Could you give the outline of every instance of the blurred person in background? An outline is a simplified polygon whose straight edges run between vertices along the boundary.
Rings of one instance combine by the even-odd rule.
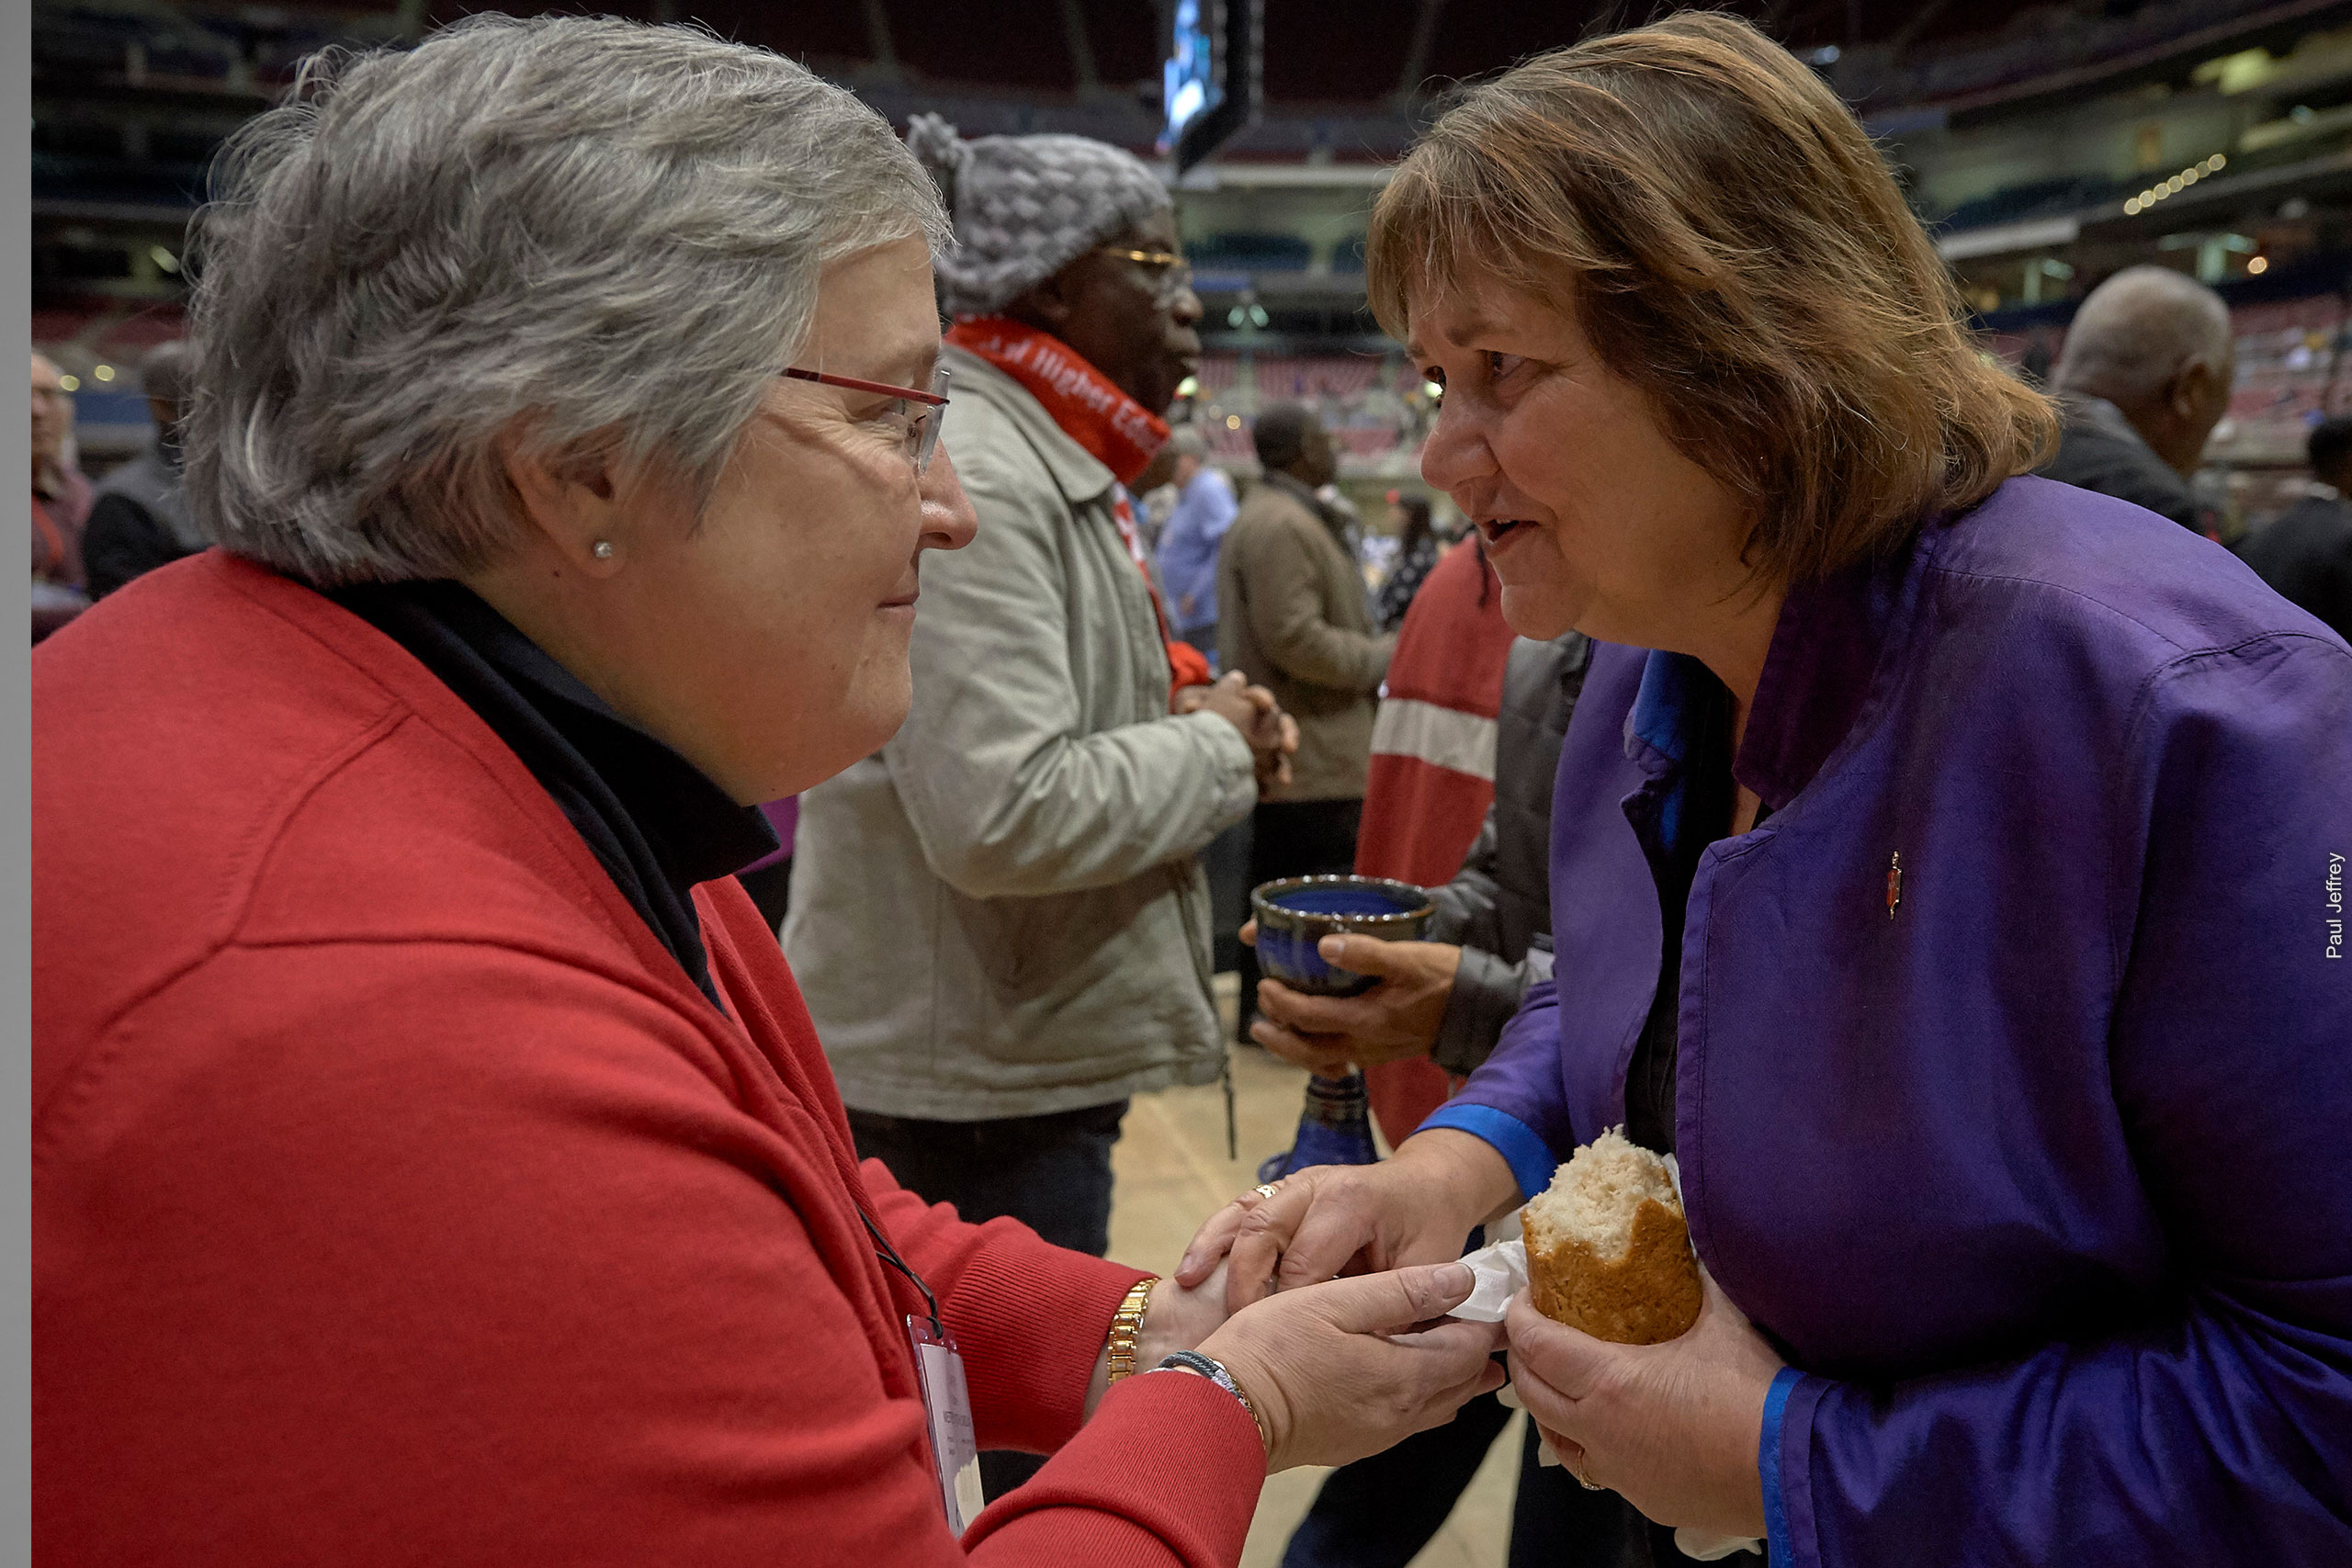
[[[1227,671],[1245,671],[1265,682],[1283,710],[1296,717],[1299,740],[1291,777],[1271,791],[1253,814],[1250,879],[1251,886],[1287,876],[1349,873],[1353,863],[1378,694],[1396,640],[1373,629],[1363,573],[1346,536],[1344,519],[1317,495],[1338,473],[1334,448],[1315,411],[1300,403],[1275,403],[1260,411],[1252,434],[1262,471],[1225,538],[1216,572],[1221,660]],[[1253,948],[1241,948],[1238,1038],[1251,1043],[1258,967]]]
[[[1178,488],[1178,500],[1164,526],[1158,547],[1158,563],[1176,637],[1215,659],[1218,649],[1217,632],[1216,565],[1221,544],[1238,512],[1231,479],[1207,461],[1207,446],[1197,429],[1185,425],[1175,432],[1169,445],[1174,453],[1173,482]]]
[[[2057,455],[2039,471],[2052,479],[2131,502],[2202,533],[2201,509],[2189,485],[2211,433],[2228,409],[2234,375],[2234,348],[2227,306],[2210,288],[2167,267],[2143,265],[2125,269],[2101,284],[2084,299],[2070,325],[2051,381],[2064,419]]]
[[[2352,506],[2346,499],[2352,491],[2352,417],[2337,416],[2314,426],[2306,444],[2312,479],[2310,491],[2272,523],[2253,534],[2238,547],[2242,558],[2278,592],[2330,626],[2338,636],[2352,641]]]
[[[1514,630],[1596,642],[1561,749],[1549,856],[1555,959],[1483,1066],[1384,1163],[1308,1169],[1219,1213],[1178,1269],[1181,1281],[1225,1257],[1231,1304],[1359,1268],[1455,1257],[1468,1230],[1550,1187],[1558,1163],[1610,1129],[1676,1160],[1703,1298],[1690,1327],[1664,1344],[1610,1345],[1513,1303],[1512,1385],[1568,1468],[1623,1499],[1627,1562],[1744,1549],[1785,1568],[2339,1564],[2352,1559],[2352,967],[2333,908],[2352,836],[2352,652],[2219,547],[2137,505],[2034,477],[2057,435],[2050,402],[1980,352],[1944,262],[1853,112],[1814,72],[1736,17],[1702,11],[1537,58],[1457,99],[1390,176],[1370,221],[1367,285],[1377,316],[1446,391],[1422,467],[1485,535]]]
[[[1377,629],[1383,632],[1399,631],[1412,601],[1437,561],[1442,546],[1432,526],[1430,500],[1425,495],[1391,491],[1389,497],[1398,546],[1394,561],[1376,595],[1374,615]]]
[[[979,521],[975,543],[930,565],[911,643],[912,709],[886,746],[803,797],[784,939],[838,1077],[859,1149],[915,1191],[976,1220],[1011,1215],[1058,1245],[1099,1255],[1108,1247],[1113,1147],[1132,1095],[1217,1079],[1226,1054],[1210,985],[1210,900],[1198,853],[1283,774],[1291,741],[1271,695],[1236,672],[1214,684],[1199,654],[1173,638],[1137,540],[1125,483],[1137,478],[1170,434],[1159,417],[1195,364],[1200,305],[1190,288],[1165,187],[1128,152],[1073,136],[958,138],[943,121],[920,116],[909,141],[944,193],[959,244],[939,266],[954,398],[942,433]],[[1036,1469],[1026,1455],[990,1455],[983,1463],[993,1495]]]
[[[38,643],[74,617],[88,603],[82,553],[82,535],[91,504],[92,489],[70,453],[75,409],[72,393],[63,388],[57,366],[37,352],[30,355],[30,477],[31,642]]]
[[[1552,976],[1551,925],[1545,870],[1553,780],[1561,741],[1591,648],[1577,632],[1547,643],[1515,638],[1500,611],[1501,592],[1476,536],[1441,557],[1402,626],[1375,728],[1355,872],[1430,886],[1437,907],[1424,941],[1395,943],[1352,935],[1324,940],[1323,956],[1382,981],[1358,998],[1312,998],[1261,980],[1257,1042],[1277,1056],[1331,1077],[1363,1066],[1375,1119],[1391,1146],[1398,1145],[1493,1049],[1529,987]],[[1510,1418],[1498,1398],[1469,1402],[1452,1422],[1332,1472],[1286,1547],[1284,1568],[1404,1568],[1441,1528]],[[1510,1536],[1511,1568],[1572,1568],[1621,1532],[1617,1514],[1541,1458],[1532,1424],[1522,1443]]]
[[[1130,502],[1143,549],[1157,572],[1157,554],[1162,529],[1179,497],[1174,479],[1178,463],[1172,435],[1170,443],[1163,445],[1133,482],[1120,485]]]
[[[1352,1280],[1227,1317],[1220,1298],[1049,1245],[1013,1221],[970,1224],[855,1161],[841,1103],[776,942],[729,872],[775,842],[758,812],[876,750],[904,717],[923,558],[969,542],[973,513],[936,439],[938,328],[930,255],[948,239],[933,186],[876,114],[793,62],[683,28],[491,16],[392,50],[306,61],[300,96],[243,127],[217,165],[193,310],[200,380],[187,441],[190,501],[219,548],[161,569],[34,650],[32,671],[32,1545],[46,1564],[166,1562],[190,1568],[689,1562],[703,1565],[1235,1564],[1268,1471],[1351,1460],[1435,1421],[1499,1381],[1486,1325],[1409,1332],[1468,1293],[1458,1265]],[[1057,1451],[1042,1484],[954,1527],[968,1494],[944,1387],[966,1390],[977,1440]]]
[[[140,366],[139,376],[156,434],[145,449],[107,475],[96,488],[84,538],[84,558],[92,599],[102,598],[135,578],[206,547],[185,498],[180,433],[191,381],[192,362],[186,343],[171,342],[157,345]]]

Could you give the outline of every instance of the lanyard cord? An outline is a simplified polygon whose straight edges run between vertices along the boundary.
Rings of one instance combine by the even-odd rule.
[[[859,1204],[858,1213],[873,1242],[879,1261],[903,1274],[925,1301],[931,1327],[944,1339],[946,1336],[934,1293],[923,1280],[903,1260],[872,1217]]]

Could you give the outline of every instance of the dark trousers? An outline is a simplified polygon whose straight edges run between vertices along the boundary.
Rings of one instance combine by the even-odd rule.
[[[1213,924],[1213,969],[1218,973],[1237,972],[1243,949],[1238,938],[1238,929],[1249,918],[1250,818],[1246,816],[1212,840],[1200,857],[1209,885]]]
[[[1586,1489],[1562,1466],[1543,1467],[1539,1462],[1540,1436],[1532,1419],[1525,1425],[1518,1502],[1514,1509],[1509,1557],[1510,1568],[1673,1568],[1696,1562],[1676,1547],[1673,1529],[1649,1521],[1618,1493]],[[1743,1551],[1717,1561],[1726,1568],[1765,1568],[1762,1553]]]
[[[952,1203],[963,1219],[976,1224],[1006,1215],[1024,1223],[1049,1243],[1100,1257],[1107,1253],[1113,1184],[1111,1155],[1129,1104],[1122,1101],[1057,1113],[974,1122],[945,1122],[894,1117],[849,1109],[848,1116],[859,1158],[879,1158],[899,1184],[931,1202]],[[1023,1482],[1044,1463],[1036,1455],[992,1450],[979,1455],[984,1489],[992,1499]]]
[[[1282,1568],[1404,1568],[1440,1530],[1511,1416],[1491,1393],[1467,1403],[1450,1424],[1414,1435],[1385,1451],[1333,1471],[1286,1547]],[[1521,1451],[1510,1535],[1510,1568],[1625,1568],[1649,1561],[1631,1554],[1647,1544],[1642,1518],[1613,1494],[1586,1492],[1560,1467],[1539,1467],[1535,1431],[1531,1422]]]
[[[1315,874],[1344,874],[1352,872],[1363,805],[1360,799],[1261,803],[1253,812],[1250,870],[1250,886],[1282,878]],[[1237,1039],[1250,1043],[1250,1026],[1257,1012],[1255,993],[1260,973],[1253,948],[1243,947],[1239,953],[1239,1006]]]
[[[1386,1450],[1336,1469],[1329,1475],[1286,1546],[1282,1568],[1404,1568],[1438,1532],[1512,1415],[1492,1393],[1466,1403],[1449,1424],[1414,1434]]]

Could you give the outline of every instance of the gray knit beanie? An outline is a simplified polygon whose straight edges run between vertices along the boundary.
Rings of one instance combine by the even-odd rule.
[[[1091,248],[1173,205],[1164,186],[1138,158],[1107,143],[1072,135],[988,136],[967,141],[941,116],[919,114],[909,124],[907,143],[937,183],[953,219],[957,247],[937,264],[943,308],[953,317],[991,314]]]

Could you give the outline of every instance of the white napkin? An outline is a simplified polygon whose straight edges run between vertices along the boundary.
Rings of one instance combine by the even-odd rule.
[[[1516,1238],[1481,1247],[1460,1259],[1472,1269],[1475,1282],[1472,1294],[1448,1315],[1470,1321],[1498,1322],[1505,1318],[1510,1302],[1528,1282],[1528,1269],[1523,1240]],[[1682,1527],[1675,1531],[1676,1547],[1686,1556],[1700,1561],[1714,1561],[1746,1551],[1762,1551],[1763,1543],[1759,1538],[1738,1538]],[[1558,1466],[1562,1461],[1539,1432],[1539,1465]],[[1498,1393],[1501,1402],[1512,1409],[1524,1408],[1512,1387],[1507,1383]],[[1673,1172],[1679,1190],[1679,1168]]]
[[[1459,1259],[1473,1270],[1475,1284],[1471,1295],[1449,1313],[1451,1316],[1470,1321],[1490,1323],[1503,1321],[1510,1300],[1528,1283],[1528,1270],[1524,1243],[1518,1238],[1484,1247]]]

